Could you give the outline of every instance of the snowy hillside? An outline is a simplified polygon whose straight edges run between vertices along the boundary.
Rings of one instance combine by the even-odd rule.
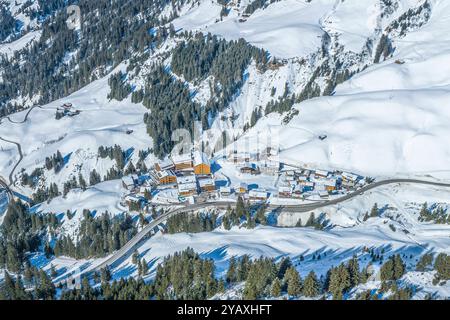
[[[60,1],[0,1],[0,102],[0,224],[11,226],[19,219],[33,219],[0,234],[0,270],[10,268],[15,275],[20,274],[27,258],[34,267],[50,272],[55,284],[110,268],[111,280],[143,277],[147,284],[158,277],[158,267],[166,257],[189,247],[215,263],[215,278],[226,278],[231,258],[248,255],[252,258],[269,257],[278,263],[287,256],[303,279],[314,270],[322,284],[329,270],[354,258],[363,268],[375,268],[371,278],[348,289],[344,298],[357,298],[361,292],[381,289],[380,298],[387,298],[399,288],[380,289],[385,283],[376,276],[391,255],[401,255],[405,269],[395,283],[414,299],[450,297],[450,285],[431,261],[423,269],[416,266],[427,253],[436,261],[439,254],[449,254],[450,236],[450,36],[448,30],[450,3],[444,0],[175,0],[142,0],[145,13],[137,2],[129,6],[118,0],[102,11],[103,2],[77,1],[84,15],[79,29],[67,30],[65,4]],[[242,280],[209,297],[225,299],[245,297]],[[172,151],[181,145],[179,128],[194,136],[184,160]],[[16,238],[24,237],[24,243],[34,236],[18,255],[17,262],[10,259]],[[107,13],[120,10],[118,19],[110,22]],[[264,298],[287,296],[284,292],[274,296],[268,293]],[[324,289],[326,299],[336,295]],[[97,279],[90,279],[94,287],[99,287]],[[11,219],[21,210],[27,214]],[[204,148],[205,154],[190,150]],[[139,262],[146,261],[145,273]]]

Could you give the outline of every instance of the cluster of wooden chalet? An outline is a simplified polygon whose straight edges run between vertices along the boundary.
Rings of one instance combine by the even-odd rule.
[[[210,161],[205,153],[197,150],[193,150],[186,154],[174,155],[165,160],[155,164],[155,170],[151,171],[151,175],[156,184],[164,186],[173,186],[178,188],[179,195],[185,197],[193,196],[201,192],[211,192],[215,191],[215,183],[212,174]]]
[[[281,198],[304,198],[306,193],[316,190],[320,197],[327,197],[331,194],[335,193],[339,190],[348,190],[355,188],[356,184],[361,181],[361,176],[351,173],[339,171],[334,171],[332,172],[323,170],[298,169],[300,170],[287,170],[280,172],[283,178],[284,184],[278,188],[278,196]]]

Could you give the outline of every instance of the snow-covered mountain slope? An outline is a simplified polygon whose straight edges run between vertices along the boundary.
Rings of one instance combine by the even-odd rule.
[[[198,2],[189,2],[180,8],[173,23],[178,32],[186,30],[208,32],[230,39],[242,37],[251,43],[267,50],[272,57],[282,58],[277,66],[260,73],[256,64],[251,64],[246,71],[245,82],[229,106],[218,115],[212,125],[212,129],[221,134],[225,130],[239,138],[238,144],[260,150],[269,139],[279,145],[281,161],[315,167],[348,169],[365,175],[384,176],[432,174],[443,178],[449,153],[448,114],[446,103],[448,96],[448,37],[445,26],[450,14],[449,5],[443,1],[338,1],[324,0],[302,1],[286,0],[273,3],[248,16],[244,13],[249,1],[229,2],[229,14],[220,18],[221,7],[216,1],[207,0]],[[56,178],[52,172],[45,175],[45,185],[55,181],[61,186],[64,181],[80,172],[86,177],[94,167],[103,175],[113,165],[106,160],[96,160],[98,146],[119,144],[125,150],[144,150],[152,147],[151,139],[147,136],[142,118],[147,109],[130,102],[130,98],[121,101],[107,100],[109,75],[70,96],[33,110],[26,123],[14,123],[4,118],[0,127],[0,137],[21,143],[24,157],[15,175],[23,168],[30,173],[58,150],[65,156],[70,155],[67,166]],[[255,126],[244,134],[244,124],[249,123],[256,108],[265,109],[268,103],[287,96],[301,96],[310,82],[315,84],[322,95],[337,71],[354,74],[348,81],[336,81],[337,87],[333,95],[305,101],[296,104],[288,117],[274,113],[262,117]],[[136,88],[144,87],[146,77],[157,59],[167,65],[171,64],[171,50],[185,38],[176,39],[169,39],[140,65],[138,71],[132,68],[127,81]],[[1,140],[1,175],[6,178],[19,158],[16,146]],[[196,101],[204,105],[211,98],[208,87],[209,78],[197,83],[187,83]],[[68,101],[83,112],[77,117],[54,120],[55,108]],[[11,44],[2,46],[2,52],[9,53],[29,42],[36,30]],[[13,122],[24,118],[24,112],[10,116]],[[387,35],[389,46],[382,41],[382,34]],[[134,130],[133,135],[125,135],[126,129]],[[237,115],[238,121],[230,121],[231,115]],[[324,141],[317,138],[321,135],[327,135]],[[182,81],[183,75],[172,74]],[[171,14],[170,5],[164,14]],[[386,52],[383,45],[392,47]]]
[[[50,157],[59,150],[65,159],[65,167],[59,174],[55,174],[53,170],[46,172],[43,183],[44,187],[55,181],[60,189],[65,182],[81,173],[88,182],[90,172],[95,169],[102,178],[110,168],[114,166],[114,162],[109,159],[98,159],[98,146],[110,146],[119,145],[131,154],[130,159],[137,159],[139,150],[146,150],[152,147],[152,139],[147,135],[145,126],[142,119],[146,109],[139,105],[130,103],[129,99],[122,102],[110,101],[107,97],[109,92],[108,79],[104,78],[93,83],[82,90],[68,97],[39,108],[34,108],[29,114],[25,123],[21,123],[29,111],[20,112],[1,120],[0,131],[0,136],[21,144],[23,158],[15,174],[19,174],[22,168],[31,173],[35,168],[44,166],[46,156]],[[17,146],[1,140],[0,167],[1,176],[6,177],[20,158]],[[66,102],[72,103],[73,107],[80,111],[79,115],[55,120],[56,109]],[[26,187],[22,190],[28,195],[32,194]],[[127,134],[127,130],[132,130],[133,134]],[[150,155],[148,161],[152,161]]]
[[[247,136],[254,141],[257,132],[267,132],[268,128],[272,128],[271,132],[279,132],[280,157],[288,162],[330,168],[337,167],[377,176],[412,175],[431,174],[436,177],[448,177],[449,141],[450,134],[448,130],[449,116],[448,100],[449,94],[448,62],[450,53],[445,25],[450,16],[450,6],[444,1],[429,1],[433,9],[429,21],[422,27],[409,33],[405,37],[393,38],[392,44],[395,48],[392,58],[369,67],[346,82],[338,86],[333,96],[318,98],[303,102],[294,107],[300,112],[288,124],[279,126],[282,118],[262,120]],[[319,140],[317,136],[326,134],[328,138],[323,141]],[[288,139],[294,135],[297,139]]]
[[[368,283],[356,289],[352,294],[366,288],[377,288],[380,284],[379,278],[375,277],[381,266],[380,262],[373,263],[369,251],[372,250],[386,257],[395,254],[401,254],[408,270],[401,282],[417,286],[414,299],[423,299],[426,294],[435,294],[439,297],[449,297],[450,287],[448,283],[441,285],[433,283],[433,272],[416,272],[415,267],[420,255],[430,252],[448,252],[450,227],[446,225],[437,225],[430,223],[418,223],[417,218],[421,201],[447,201],[449,191],[431,190],[421,187],[411,186],[405,190],[404,186],[392,186],[366,195],[342,208],[336,206],[328,208],[326,212],[330,219],[341,226],[322,231],[311,228],[292,228],[292,221],[299,218],[298,214],[281,217],[290,228],[285,228],[262,226],[249,230],[245,228],[232,228],[229,232],[220,227],[214,231],[194,234],[183,233],[171,235],[158,234],[141,244],[137,249],[140,257],[149,262],[150,271],[145,279],[151,280],[156,272],[156,268],[165,256],[184,250],[188,245],[203,257],[211,259],[215,262],[217,276],[224,277],[231,257],[239,257],[247,254],[253,258],[266,257],[277,259],[288,256],[292,259],[293,263],[303,278],[312,270],[319,276],[324,277],[331,266],[335,266],[356,256],[362,268],[372,263],[374,277]],[[129,257],[111,269],[113,279],[117,279],[137,276],[138,272],[136,265],[131,262],[133,258]],[[377,218],[371,218],[366,221],[362,220],[362,212],[369,211],[374,202],[378,202],[383,213]],[[50,262],[59,268],[66,265],[67,259],[58,258]],[[67,269],[68,273],[78,273],[81,262],[72,261],[75,267]],[[101,263],[104,258],[87,261],[88,267]],[[417,203],[410,203],[411,198],[416,199]],[[50,261],[46,261],[45,268],[49,267]]]
[[[236,40],[242,37],[254,45],[263,47],[273,55],[282,58],[302,57],[316,51],[321,45],[321,39],[324,32],[321,28],[320,22],[324,13],[331,10],[335,1],[315,1],[311,4],[301,1],[289,0],[275,3],[265,10],[258,10],[243,22],[239,22],[240,11],[232,9],[228,16],[223,21],[216,23],[217,15],[221,7],[213,2],[205,1],[199,6],[189,10],[186,14],[173,22],[177,29],[198,30],[220,35],[226,38]],[[211,16],[204,15],[207,11]]]
[[[214,76],[210,74],[187,81],[189,77],[173,68],[174,49],[183,42],[193,41],[196,32],[211,33],[227,40],[245,39],[249,44],[268,51],[267,64],[262,68],[254,58],[240,75],[244,82],[232,94],[229,102],[213,116],[206,115],[210,129],[203,132],[206,143],[212,144],[224,133],[236,139],[239,151],[260,151],[269,145],[279,150],[278,157],[283,163],[319,169],[340,169],[378,178],[395,177],[416,177],[450,181],[450,79],[450,36],[447,31],[450,18],[450,4],[444,0],[279,0],[246,15],[245,10],[252,0],[229,1],[223,16],[223,6],[214,0],[185,1],[176,11],[170,3],[159,17],[172,17],[166,25],[174,24],[174,32],[153,48],[153,43],[132,51],[130,57],[117,66],[101,66],[105,74],[76,92],[41,106],[15,113],[0,120],[0,177],[6,181],[13,170],[13,189],[28,196],[55,183],[61,192],[65,182],[82,177],[87,180],[94,169],[102,178],[117,165],[113,159],[99,157],[99,147],[119,145],[127,154],[126,165],[139,162],[139,151],[150,151],[155,145],[147,130],[161,125],[158,121],[144,124],[144,114],[151,112],[144,102],[134,103],[130,94],[122,100],[109,99],[111,79],[121,71],[120,83],[134,93],[158,83],[149,81],[158,66],[189,91],[189,97],[203,110],[218,98],[213,93]],[[358,253],[365,262],[362,247],[373,247],[391,253],[413,254],[415,258],[408,260],[409,272],[403,280],[422,283],[428,293],[438,291],[441,296],[449,297],[448,285],[439,288],[431,284],[432,276],[413,274],[416,256],[428,251],[448,252],[450,231],[447,225],[419,222],[418,217],[423,202],[450,208],[448,190],[404,184],[386,186],[363,194],[348,202],[314,211],[328,222],[328,229],[294,228],[299,219],[306,221],[310,213],[283,213],[276,216],[276,226],[260,226],[253,230],[233,228],[230,232],[220,228],[210,233],[166,235],[159,234],[143,243],[138,250],[151,264],[149,280],[162,257],[190,246],[216,262],[222,275],[230,257],[247,253],[255,257],[262,255],[277,258],[287,254],[294,259],[303,276],[312,269],[322,272]],[[62,223],[61,233],[75,237],[85,208],[101,214],[106,211],[114,215],[128,210],[120,203],[125,192],[120,179],[94,184],[85,190],[73,188],[67,194],[39,204],[32,209],[37,212],[58,214]],[[14,53],[41,37],[40,27],[17,13],[16,2],[10,1],[8,8],[32,30],[0,44],[0,53],[12,57]],[[138,275],[130,257],[113,270],[113,278]],[[45,169],[46,159],[60,151],[65,161],[60,171]],[[56,111],[65,103],[71,103],[80,114],[56,119]],[[60,258],[42,264],[48,269],[51,263],[61,267],[78,266],[87,262]],[[303,264],[298,261],[300,255],[318,252],[329,252],[320,262],[309,260]],[[33,188],[23,183],[24,174],[31,175],[37,169],[43,169],[38,182]],[[8,102],[28,106],[39,100],[39,95],[18,97]],[[80,67],[71,65],[70,58],[79,52],[64,52],[62,63],[71,66],[65,70],[69,74]],[[375,202],[382,208],[380,217],[363,220]],[[151,151],[144,161],[149,169],[158,159]],[[5,208],[6,194],[0,193],[0,212]],[[69,219],[64,215],[67,210],[75,214],[75,219]],[[263,176],[245,182],[259,183]],[[261,110],[261,118],[253,119],[257,110]],[[182,121],[187,112],[183,110],[178,113]],[[157,27],[149,32],[156,34],[161,31]],[[87,263],[95,264],[101,261],[93,259]]]
[[[447,161],[449,154],[448,109],[446,105],[448,98],[447,61],[449,57],[448,38],[445,26],[450,13],[449,5],[442,1],[352,1],[337,1],[325,0],[303,1],[286,0],[273,3],[249,16],[244,14],[248,1],[230,2],[228,15],[220,18],[221,6],[214,1],[207,0],[198,2],[189,2],[180,8],[173,23],[179,33],[185,30],[211,32],[227,39],[244,38],[252,44],[262,47],[281,63],[262,72],[254,62],[247,68],[243,86],[227,108],[217,115],[211,127],[216,139],[225,129],[230,136],[240,137],[237,143],[243,149],[261,150],[269,142],[280,150],[279,159],[288,163],[313,167],[338,168],[374,176],[432,176],[438,178],[448,177]],[[110,74],[67,97],[31,111],[26,123],[15,123],[24,119],[26,111],[1,120],[0,137],[22,144],[23,159],[15,171],[16,186],[28,196],[36,191],[20,184],[21,170],[31,174],[35,168],[43,167],[45,160],[59,150],[66,159],[66,165],[59,174],[46,170],[39,186],[47,187],[55,181],[60,190],[65,182],[81,173],[87,181],[94,167],[102,178],[114,164],[110,159],[98,159],[97,147],[119,145],[133,154],[131,159],[136,163],[138,150],[152,149],[152,140],[147,134],[142,118],[147,109],[130,101],[130,97],[120,102],[108,99],[110,75],[125,69],[126,62]],[[288,114],[272,113],[262,117],[255,126],[244,133],[243,126],[250,122],[254,111],[259,108],[265,109],[268,103],[286,96],[301,96],[311,81],[324,93],[336,70],[347,71],[354,76],[336,87],[334,94],[297,103]],[[185,38],[170,38],[136,68],[130,68],[127,80],[135,89],[144,87],[148,75],[157,61],[170,67],[172,49]],[[6,178],[20,158],[16,145],[1,140],[0,174]],[[187,83],[196,101],[204,106],[211,97],[208,78],[198,83]],[[82,113],[77,116],[55,120],[55,109],[67,101]],[[7,53],[27,42],[40,31],[34,31],[0,49]],[[388,35],[391,51],[384,52],[382,34]],[[151,154],[145,161],[150,167],[155,159]],[[183,82],[184,75],[172,74]],[[170,5],[164,14],[171,15]],[[133,134],[127,135],[126,130],[133,130]],[[324,141],[317,137],[325,135]]]

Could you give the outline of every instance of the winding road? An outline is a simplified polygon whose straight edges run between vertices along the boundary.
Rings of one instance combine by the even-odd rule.
[[[12,186],[14,183],[14,177],[13,179],[14,173],[15,171],[23,159],[23,155],[22,150],[20,143],[15,142],[10,140],[5,139],[1,137],[0,136],[0,140],[16,145],[19,155],[19,159],[14,166],[11,171],[9,175],[9,186]]]
[[[0,140],[16,145],[19,155],[19,159],[14,166],[11,171],[8,178],[9,180],[9,184],[6,183],[4,179],[0,175],[0,186],[2,186],[7,192],[9,196],[9,202],[13,196],[13,193],[10,188],[14,183],[14,178],[13,180],[14,173],[17,168],[23,159],[23,155],[21,145],[20,143],[6,139],[0,136]],[[22,121],[15,121],[10,118],[10,116],[7,116],[0,119],[0,123],[1,125],[1,121],[5,118],[12,123],[17,124],[21,124],[26,122],[27,121],[30,114],[35,108],[42,108],[41,106],[37,105],[30,107]]]
[[[87,275],[100,270],[106,267],[110,267],[124,260],[132,254],[140,244],[152,231],[156,227],[164,222],[170,217],[178,214],[202,209],[211,207],[218,208],[225,208],[236,203],[229,201],[216,201],[190,205],[179,206],[164,213],[152,221],[133,237],[130,241],[104,261],[95,267],[86,269],[79,275]],[[319,201],[311,203],[294,205],[275,205],[269,204],[267,209],[289,212],[307,212],[334,205],[350,200],[368,191],[385,185],[394,184],[418,184],[442,187],[450,187],[450,183],[437,182],[417,179],[395,178],[375,182],[354,191],[336,199]],[[15,171],[23,159],[22,149],[20,143],[16,142],[0,137],[0,140],[17,145],[19,159],[12,169],[9,175],[9,184],[6,183],[5,179],[0,176],[0,186],[6,190],[10,201],[14,195],[10,188],[14,182],[13,177]],[[9,117],[5,117],[12,123],[25,123],[33,109],[41,106],[33,106],[27,112],[22,121],[13,121]],[[62,283],[68,279],[64,279],[54,283]]]
[[[82,275],[87,275],[101,270],[106,267],[111,267],[125,260],[137,249],[140,244],[151,232],[154,228],[165,221],[170,217],[178,214],[210,207],[221,208],[226,208],[233,203],[221,201],[219,202],[210,202],[179,207],[171,211],[166,212],[151,222],[126,244],[119,250],[114,253],[106,260],[100,264],[83,272]],[[399,178],[397,179],[391,179],[375,182],[347,195],[331,200],[305,204],[280,206],[278,205],[268,205],[268,209],[290,212],[307,212],[347,201],[360,195],[365,192],[385,185],[394,184],[418,184],[450,188],[450,183],[445,183],[414,179]]]

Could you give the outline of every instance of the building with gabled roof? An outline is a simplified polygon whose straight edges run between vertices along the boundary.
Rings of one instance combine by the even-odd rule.
[[[324,178],[328,177],[329,172],[324,170],[315,170],[315,177],[318,178]]]
[[[204,152],[202,152],[195,150],[193,156],[193,161],[194,173],[197,175],[207,175],[211,174],[211,167],[210,162],[207,156]]]
[[[175,166],[172,160],[168,159],[165,159],[165,160],[158,162],[155,163],[155,167],[156,171],[158,171],[171,170],[175,168]]]
[[[268,196],[268,192],[266,190],[262,189],[254,189],[249,191],[249,200],[254,201],[263,201],[267,200]]]
[[[292,195],[292,188],[290,187],[283,186],[278,188],[278,197],[281,198],[290,198]]]
[[[124,176],[122,179],[122,184],[125,189],[130,190],[135,188],[136,186],[136,182],[133,178],[132,176]]]
[[[177,182],[177,178],[175,174],[172,170],[164,170],[162,171],[156,171],[155,174],[158,180],[158,183],[162,185],[172,184]]]
[[[209,178],[203,178],[198,180],[199,186],[201,191],[204,192],[211,192],[215,191],[215,183],[213,179]]]
[[[180,196],[186,197],[196,195],[198,192],[197,184],[197,180],[195,176],[193,175],[187,175],[183,176],[178,176],[177,178],[178,190]]]
[[[236,193],[239,194],[245,194],[248,190],[248,185],[246,183],[242,182],[240,183],[234,188]]]
[[[197,184],[195,183],[186,183],[184,184],[178,184],[178,191],[180,196],[187,197],[192,196],[197,194]]]
[[[171,156],[171,158],[174,164],[176,170],[192,170],[193,168],[193,164],[192,155],[191,153],[188,153],[180,155],[175,155]]]
[[[240,168],[241,173],[245,173],[255,175],[260,174],[260,171],[258,166],[254,163],[247,163]]]

